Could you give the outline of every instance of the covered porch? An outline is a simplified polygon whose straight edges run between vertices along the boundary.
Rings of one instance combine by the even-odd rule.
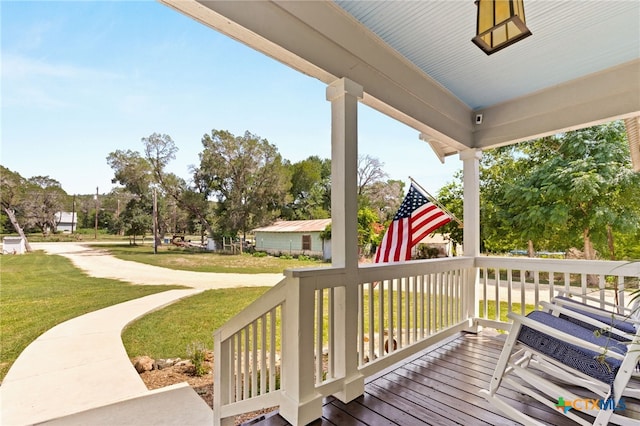
[[[455,351],[485,336],[469,337],[484,327],[509,330],[502,311],[525,312],[553,296],[558,289],[574,289],[597,298],[627,304],[629,291],[638,288],[640,264],[608,261],[575,261],[487,257],[480,254],[480,214],[479,163],[483,150],[619,119],[625,120],[634,168],[640,171],[640,28],[637,24],[640,5],[633,1],[605,2],[526,2],[528,22],[534,35],[490,57],[471,43],[475,25],[475,6],[472,2],[426,2],[274,1],[238,2],[193,0],[159,0],[190,17],[327,84],[326,99],[331,104],[332,190],[332,268],[288,271],[284,280],[215,333],[214,413],[216,424],[232,424],[235,415],[277,405],[281,416],[292,424],[308,424],[328,413],[368,411],[366,400],[387,402],[382,393],[401,386],[389,378],[415,381],[415,374],[437,381],[420,363],[412,358],[435,345],[442,359],[456,359]],[[357,210],[358,104],[365,104],[415,129],[417,143],[428,143],[440,160],[456,154],[464,166],[464,257],[383,265],[358,265]],[[494,424],[511,424],[497,414],[472,404],[464,413]],[[473,394],[481,379],[443,365],[467,387],[459,391]],[[433,392],[422,397],[436,398]]]
[[[479,334],[463,333],[459,336],[445,340],[382,372],[365,379],[365,394],[346,404],[334,397],[327,397],[323,403],[322,418],[311,423],[313,425],[353,425],[368,424],[372,425],[395,424],[406,426],[421,425],[512,425],[517,424],[493,408],[478,394],[479,390],[487,388],[504,342],[504,335],[486,331]],[[538,403],[514,390],[500,392],[511,398],[515,406],[538,421],[559,426],[576,424],[557,412],[542,409]],[[253,425],[270,426],[290,424],[276,412],[254,419]],[[632,401],[627,406],[627,416],[640,420],[640,405]]]

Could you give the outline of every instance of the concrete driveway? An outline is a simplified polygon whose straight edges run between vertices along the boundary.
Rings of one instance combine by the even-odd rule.
[[[136,284],[151,285],[182,285],[202,290],[254,286],[273,286],[284,278],[284,274],[245,274],[197,272],[176,270],[118,259],[110,255],[104,250],[97,248],[93,248],[87,243],[31,243],[33,250],[43,250],[50,254],[56,254],[69,258],[74,265],[93,277],[117,279]]]

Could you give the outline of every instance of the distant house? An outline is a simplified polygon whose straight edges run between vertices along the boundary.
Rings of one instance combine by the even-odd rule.
[[[77,213],[73,212],[57,212],[55,215],[56,226],[55,231],[58,232],[72,232],[77,229]]]
[[[454,243],[449,239],[447,235],[439,233],[434,233],[428,235],[422,239],[419,243],[414,246],[412,250],[412,256],[416,256],[418,251],[421,244],[423,244],[432,249],[436,249],[438,253],[436,257],[449,257],[453,256]],[[461,247],[456,247],[456,252],[461,253]]]
[[[266,252],[272,254],[286,254],[295,255],[302,254],[314,256],[323,256],[323,245],[326,243],[320,238],[320,234],[324,231],[327,226],[331,224],[331,219],[317,219],[315,220],[280,221],[268,226],[254,229],[253,232],[255,236],[255,246],[256,250]]]

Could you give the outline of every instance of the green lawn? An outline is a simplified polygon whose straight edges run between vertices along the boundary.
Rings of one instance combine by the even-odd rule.
[[[197,342],[204,344],[207,349],[213,350],[213,332],[268,290],[268,287],[250,287],[229,289],[209,290],[179,301],[160,310],[153,312],[130,324],[124,331],[122,336],[124,344],[130,357],[141,355],[147,355],[153,358],[187,357],[186,349],[189,344]]]
[[[80,315],[129,300],[179,287],[180,286],[149,286],[131,285],[115,280],[92,278],[75,268],[69,260],[61,256],[47,255],[41,252],[35,252],[30,254],[15,256],[0,256],[0,381],[4,378],[9,368],[25,347],[41,334],[57,324]]]
[[[39,335],[59,323],[82,314],[125,301],[178,287],[174,286],[136,286],[113,280],[92,278],[77,269],[63,257],[36,252],[21,256],[0,256],[1,285],[0,300],[1,351],[0,356],[0,379],[4,378],[8,369],[22,350]],[[195,342],[201,342],[210,350],[213,346],[212,332],[267,291],[267,287],[214,290],[210,290],[177,302],[163,309],[151,313],[129,325],[123,332],[123,340],[129,356],[148,355],[152,357],[187,357],[187,346]],[[165,247],[155,256],[151,246],[136,247],[104,245],[119,258],[187,270],[227,272],[278,272],[291,267],[328,265],[323,263],[265,257],[219,255]],[[489,301],[488,318],[494,318],[495,304]],[[501,318],[506,321],[506,304],[501,303]],[[513,309],[519,313],[519,305],[515,304]]]
[[[329,263],[316,260],[285,259],[271,256],[257,257],[247,253],[240,255],[227,255],[208,252],[197,249],[187,249],[168,245],[164,245],[158,248],[158,253],[154,254],[153,245],[132,246],[127,244],[119,245],[93,245],[108,251],[116,257],[121,259],[178,270],[184,270],[201,272],[238,273],[252,274],[259,273],[281,273],[286,269],[306,267],[329,267]]]

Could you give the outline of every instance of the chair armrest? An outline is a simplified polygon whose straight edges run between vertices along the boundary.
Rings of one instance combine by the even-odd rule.
[[[593,306],[570,298],[561,298],[555,297],[552,301],[553,304],[571,306],[582,311],[597,315],[613,315],[616,320],[628,322],[634,324],[634,326],[640,325],[640,320],[632,316],[633,312],[630,308],[623,308],[627,314],[622,314]],[[600,300],[587,296],[576,296],[579,297],[584,297],[591,301],[600,302]],[[617,308],[617,305],[605,301],[604,303],[609,306]]]
[[[551,313],[557,312],[557,313],[566,315],[582,322],[592,326],[597,330],[602,330],[624,338],[632,342],[636,335],[625,332],[615,327],[615,319],[612,317],[612,323],[605,323],[576,311],[571,309],[568,309],[561,305],[541,301],[540,304],[545,310]]]

